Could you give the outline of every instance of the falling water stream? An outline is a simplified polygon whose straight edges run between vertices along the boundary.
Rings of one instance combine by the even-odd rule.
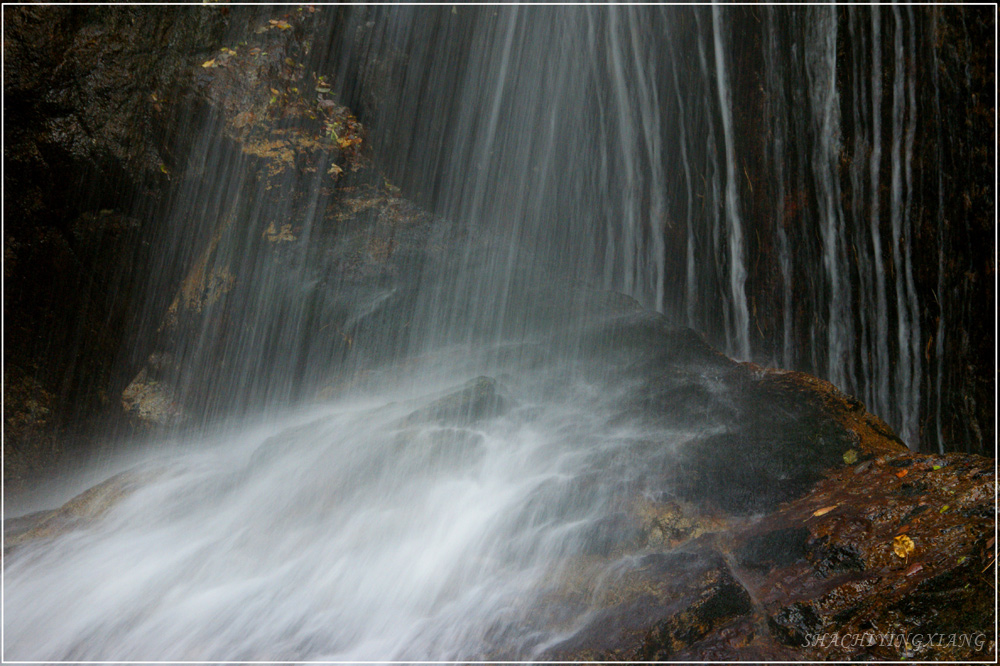
[[[163,262],[192,262],[204,248],[206,230],[216,230],[214,261],[244,287],[174,349],[180,368],[202,368],[224,357],[213,376],[174,375],[177,394],[206,396],[199,413],[165,442],[148,443],[111,462],[113,503],[96,519],[59,535],[19,545],[4,557],[5,658],[32,660],[410,660],[538,657],[587,623],[595,606],[556,604],[579,562],[600,555],[592,601],[628,555],[615,551],[617,517],[635,500],[672,492],[660,476],[680,442],[728,431],[728,413],[677,414],[635,409],[645,387],[636,370],[660,352],[655,341],[626,348],[593,342],[594,330],[619,317],[656,316],[659,323],[691,326],[734,358],[812,370],[857,394],[915,447],[927,402],[925,373],[942,373],[940,336],[934,362],[925,362],[911,241],[917,185],[912,166],[919,83],[907,63],[919,57],[921,8],[852,8],[357,7],[312,27],[309,69],[327,74],[347,102],[364,104],[367,73],[406,60],[367,117],[386,173],[436,215],[414,243],[430,257],[400,263],[404,276],[391,284],[336,281],[322,251],[323,176],[289,175],[308,205],[274,204],[249,176],[248,158],[224,143],[218,118],[202,119],[191,168],[201,175],[167,207]],[[406,301],[405,315],[378,318],[347,355],[303,334],[331,312],[351,325]],[[261,260],[261,232],[271,220],[291,221],[298,237],[279,264]],[[756,83],[767,99],[748,97],[740,35],[751,27],[764,53]],[[748,163],[747,117],[758,117],[765,148]],[[708,396],[717,390],[711,366],[683,375]],[[342,382],[316,394],[343,363]],[[146,319],[152,336],[164,313],[150,311]],[[244,327],[234,334],[218,322],[236,320]],[[846,42],[848,65],[837,55]]]

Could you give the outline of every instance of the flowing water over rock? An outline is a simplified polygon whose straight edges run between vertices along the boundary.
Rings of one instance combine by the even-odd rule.
[[[914,10],[731,8],[323,8],[279,9],[230,27],[223,50],[191,63],[190,93],[203,104],[189,156],[174,168],[174,197],[157,214],[163,223],[138,328],[144,343],[124,352],[139,370],[121,397],[131,419],[173,435],[112,463],[119,474],[61,506],[5,522],[5,658],[30,660],[395,660],[594,657],[663,658],[678,654],[795,657],[767,628],[788,599],[762,599],[746,571],[823,561],[809,528],[775,523],[778,536],[738,532],[801,497],[834,468],[879,469],[904,446],[888,426],[829,383],[728,359],[694,329],[741,361],[772,360],[822,373],[893,423],[911,446],[928,412],[940,414],[943,343],[937,338],[935,405],[928,401],[922,318],[914,267],[916,79],[909,68],[927,29]],[[846,34],[854,72],[845,79],[837,53]],[[792,553],[773,562],[758,544],[775,542]],[[752,125],[774,141],[755,152]],[[756,79],[741,69],[747,57],[761,66]],[[756,30],[746,43],[732,38],[749,24]],[[895,58],[884,85],[881,57]],[[883,129],[883,87],[892,104]],[[976,526],[961,547],[983,541]]]
[[[111,481],[110,499],[85,497],[20,537],[8,533],[6,567],[7,655],[27,659],[450,659],[530,654],[559,635],[530,612],[560,581],[570,556],[610,553],[634,536],[623,511],[652,490],[645,476],[661,476],[676,464],[677,445],[697,435],[727,430],[702,419],[646,423],[622,416],[637,379],[620,374],[612,385],[605,364],[552,364],[550,344],[536,348],[492,349],[481,360],[447,351],[374,383],[392,382],[373,394],[333,402],[263,426],[189,444],[191,454],[145,464]],[[723,391],[693,372],[681,390]],[[481,376],[465,386],[454,386],[454,379],[473,375],[477,368],[491,370],[500,380]],[[582,609],[560,618],[568,629]],[[489,357],[514,359],[499,365]]]
[[[529,604],[558,578],[554,563],[560,555],[576,551],[608,507],[613,488],[601,487],[591,478],[631,436],[626,431],[610,434],[592,395],[597,389],[584,383],[556,397],[553,389],[518,390],[518,404],[502,415],[473,403],[460,406],[453,418],[434,418],[426,411],[429,396],[383,393],[376,398],[335,403],[257,430],[233,433],[196,453],[130,473],[153,477],[105,512],[100,521],[54,541],[22,546],[7,557],[7,595],[7,655],[27,659],[450,659],[483,656],[486,647],[521,654],[549,638],[544,632],[489,639],[487,633],[526,623]],[[436,387],[423,376],[424,390]]]
[[[860,439],[870,426],[858,428],[818,403],[829,398],[776,384],[761,371],[738,365],[709,349],[693,332],[673,329],[628,301],[619,301],[593,327],[542,335],[529,343],[442,350],[368,378],[347,396],[251,427],[230,428],[181,443],[186,452],[147,460],[51,512],[36,514],[6,524],[6,655],[20,659],[424,659],[525,658],[560,649],[615,599],[628,598],[647,564],[641,557],[725,528],[728,520],[768,510],[801,493],[852,449],[866,455],[895,450],[891,438],[871,446]],[[682,566],[669,575],[678,590],[699,582],[711,568]],[[748,595],[733,581],[737,597]]]

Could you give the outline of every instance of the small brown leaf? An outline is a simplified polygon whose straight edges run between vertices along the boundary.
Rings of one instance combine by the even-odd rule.
[[[899,478],[902,478],[906,476],[909,470],[903,469],[898,471],[894,474]]]

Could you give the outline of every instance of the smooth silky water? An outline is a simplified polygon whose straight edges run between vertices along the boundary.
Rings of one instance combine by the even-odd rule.
[[[51,540],[43,539],[17,547],[5,561],[6,653],[10,659],[311,660],[527,658],[557,641],[586,619],[586,609],[541,611],[558,600],[565,570],[587,554],[608,553],[604,523],[643,493],[643,472],[669,464],[670,442],[687,434],[613,418],[630,387],[611,388],[599,380],[600,369],[565,365],[532,370],[517,362],[498,374],[497,395],[504,407],[482,415],[460,411],[439,416],[433,406],[456,391],[455,379],[476,377],[466,349],[459,364],[440,353],[429,366],[373,393],[322,404],[257,427],[231,431],[190,445],[190,452],[146,461],[125,474],[142,475],[143,481],[96,522]]]

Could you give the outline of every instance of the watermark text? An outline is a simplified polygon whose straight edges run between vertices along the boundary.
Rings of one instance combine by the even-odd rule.
[[[870,631],[861,633],[819,633],[806,635],[802,647],[823,648],[891,647],[901,649],[920,649],[929,647],[972,648],[979,652],[987,646],[987,635],[983,633],[912,633],[878,632]]]

